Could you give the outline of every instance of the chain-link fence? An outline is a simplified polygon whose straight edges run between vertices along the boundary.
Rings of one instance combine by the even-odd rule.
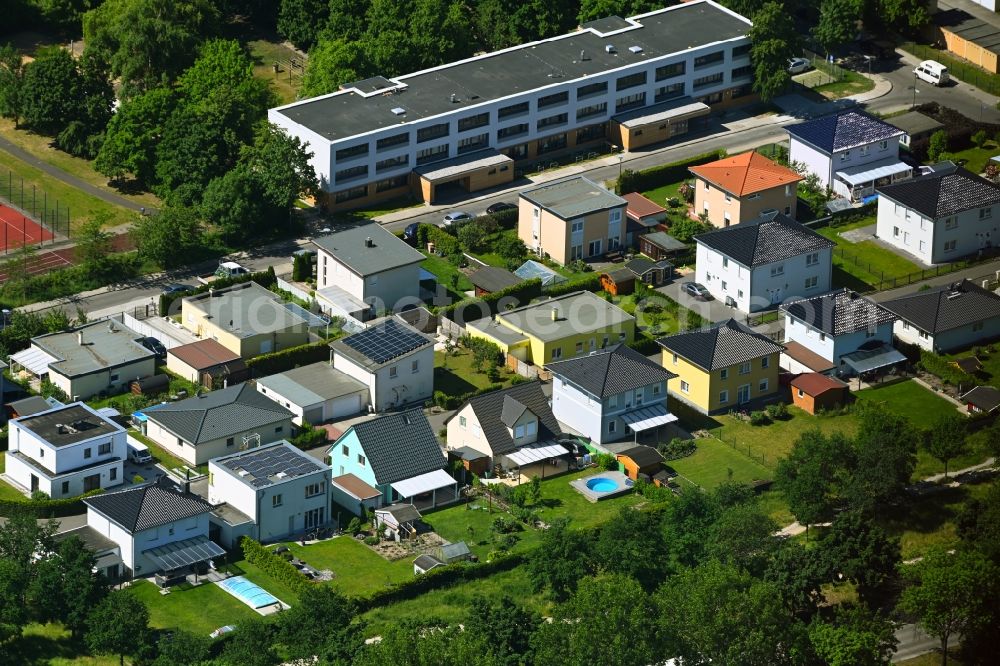
[[[24,178],[7,169],[7,174],[0,175],[0,201],[49,230],[55,236],[69,237],[71,222],[71,213],[69,205],[49,196],[47,192],[33,184],[25,183]]]

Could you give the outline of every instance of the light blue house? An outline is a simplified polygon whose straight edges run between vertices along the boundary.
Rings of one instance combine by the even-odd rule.
[[[641,433],[656,429],[678,419],[667,408],[667,381],[677,376],[640,353],[620,343],[607,349],[570,359],[551,363],[545,366],[553,374],[552,411],[559,422],[601,444],[630,437],[637,442]]]
[[[429,508],[458,499],[457,482],[445,470],[447,460],[425,415],[418,409],[385,415],[353,425],[329,448],[328,453],[333,480],[332,489],[333,499],[343,506],[350,506],[359,498],[356,490],[352,493],[351,483],[340,485],[337,480],[349,475],[381,494],[378,498],[371,498],[375,508],[401,502],[424,508]]]

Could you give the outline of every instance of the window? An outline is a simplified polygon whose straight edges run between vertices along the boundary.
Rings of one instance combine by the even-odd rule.
[[[728,287],[727,282],[728,281],[723,280],[721,283],[722,290],[724,291],[724,292],[728,290],[727,287]]]
[[[377,140],[376,145],[377,151],[382,151],[397,146],[408,144],[410,139],[408,131],[394,135]]]
[[[617,113],[626,110],[643,106],[645,103],[645,92],[625,96],[617,99],[615,109]]]
[[[532,421],[525,424],[525,431],[527,436],[530,436],[536,434],[536,422]]]
[[[582,233],[584,228],[584,220],[574,220],[571,224],[571,233]]]
[[[600,102],[602,103],[581,107],[576,112],[576,119],[578,120],[606,114],[607,108],[607,102]]]
[[[608,433],[615,433],[617,429],[617,421],[615,420],[611,420],[608,424]]]
[[[449,135],[449,123],[440,123],[422,128],[417,131],[417,143],[421,143]]]
[[[467,427],[467,418],[464,416],[460,416],[459,419],[459,423],[460,427],[464,428]]]
[[[283,426],[278,426],[274,428],[274,432],[277,434],[278,433],[282,433],[283,429]]]
[[[733,59],[748,55],[750,51],[751,45],[749,44],[743,44],[745,45],[738,46],[733,49],[732,54]]]
[[[751,371],[751,363],[748,361],[741,363],[739,373],[742,375],[749,374]]]
[[[673,365],[677,365],[678,361],[678,356],[675,352],[673,355],[672,353],[672,363]]]
[[[770,266],[770,275],[773,277],[785,274],[784,273],[784,268],[783,264],[778,264]]]
[[[729,401],[729,394],[728,390],[722,390],[719,395],[719,401],[722,405]]]
[[[110,469],[109,476],[109,480],[113,481],[117,480],[117,476],[118,468],[114,467]]]
[[[617,408],[618,404],[618,395],[613,395],[608,398],[608,408]]]
[[[620,91],[624,90],[645,84],[647,79],[647,73],[642,71],[618,78],[616,82],[616,91]]]
[[[597,256],[602,254],[603,244],[602,239],[597,239],[590,242],[588,246],[588,256]]]
[[[489,133],[484,133],[479,135],[463,138],[458,141],[457,154],[463,154],[475,151],[489,146]]]
[[[844,152],[840,155],[840,159],[842,163],[843,162],[850,161],[851,158],[851,154],[849,150]]]
[[[980,208],[979,211],[979,219],[984,220],[991,219],[992,215],[992,208]]]
[[[106,455],[111,453],[112,447],[111,442],[106,442],[98,445],[98,455]]]
[[[355,199],[366,197],[368,192],[366,186],[361,186],[338,191],[334,195],[335,203],[341,203]]]
[[[957,249],[957,240],[951,240],[944,243],[944,252],[951,252]]]
[[[728,368],[724,368],[720,370],[720,379],[725,380],[729,379],[728,378],[729,374]]]
[[[369,146],[368,142],[336,151],[335,158],[337,162],[344,161],[357,157],[367,155],[369,152]]]
[[[375,184],[375,191],[378,193],[406,186],[409,181],[406,174],[379,180]]]
[[[859,153],[861,157],[864,157],[868,155],[869,150],[870,146],[865,145],[867,146],[861,146],[859,149]]]
[[[411,364],[411,373],[416,374],[419,370],[419,360],[413,360]]]
[[[766,378],[760,380],[758,386],[759,392],[763,393],[768,391],[769,382],[770,381]]]
[[[682,380],[680,383],[680,387],[682,392],[685,393],[689,393],[690,390],[690,386],[689,382]]]
[[[502,128],[497,131],[497,140],[500,141],[527,133],[529,130],[529,125],[526,123],[520,123],[508,127]]]
[[[422,149],[417,152],[416,164],[421,165],[438,160],[447,158],[449,155],[449,148],[448,144],[441,144],[441,145],[431,148]]]
[[[686,62],[680,62],[666,65],[656,68],[654,73],[655,81],[659,81],[684,75],[686,70]]]
[[[376,162],[376,172],[380,172],[408,165],[409,161],[409,154],[387,159]]]
[[[635,390],[634,395],[634,401],[637,406],[642,404],[644,400],[644,392],[642,388],[640,388]]]
[[[818,264],[819,260],[819,252],[815,252],[807,255],[806,260],[806,266],[812,266]]]
[[[568,113],[561,113],[537,120],[536,127],[539,132],[545,128],[564,124],[568,122]]]
[[[113,382],[117,382],[119,379],[119,374],[115,373],[116,374],[111,374],[109,378],[109,381]]]
[[[694,60],[694,68],[697,69],[719,63],[724,61],[725,57],[724,51],[718,51],[709,54],[697,57]]]
[[[805,283],[804,288],[807,290],[815,288],[818,286],[818,276],[812,276],[805,279]]]
[[[63,481],[61,485],[61,491],[64,495],[69,493],[69,482],[67,481]]]
[[[800,398],[804,397],[804,391],[801,389],[797,389],[797,396]]]
[[[562,356],[562,349],[559,347],[557,347],[552,350],[552,359],[560,359]]]
[[[577,100],[581,100],[590,97],[606,93],[608,89],[608,85],[606,81],[600,83],[588,84],[577,89]]]
[[[529,103],[527,101],[498,109],[498,119],[501,119],[527,113],[529,110]]]
[[[788,197],[792,196],[794,192],[794,189],[793,185],[789,184],[785,186],[785,196]]]
[[[540,109],[546,108],[552,106],[564,104],[568,101],[569,95],[568,91],[561,92],[548,95],[538,98],[537,103],[537,108]]]
[[[881,140],[879,143],[879,149],[880,151],[884,151],[888,149],[888,140]]]
[[[582,353],[584,347],[583,342],[577,342],[576,345],[576,354],[578,354]]]
[[[682,81],[677,83],[656,88],[654,92],[654,101],[657,103],[679,97],[684,95],[685,85]]]
[[[731,79],[735,81],[735,80],[743,78],[749,78],[753,76],[753,67],[749,65],[738,67],[733,69],[731,75]]]
[[[358,454],[357,459],[358,464],[363,467],[365,466],[365,456],[361,454]]]
[[[659,396],[661,391],[661,385],[659,384],[654,384],[652,387],[652,395],[655,396]]]
[[[898,227],[894,225],[893,230],[893,237],[897,237],[900,235],[900,231]]]
[[[340,170],[335,173],[335,179],[338,183],[362,177],[367,176],[368,172],[368,165],[360,165]]]
[[[949,230],[957,228],[958,224],[956,217],[952,216],[945,219],[945,230]]]
[[[457,124],[459,132],[465,131],[484,126],[489,124],[489,113],[486,112],[459,119]]]
[[[349,447],[345,446],[342,447],[342,452],[343,456],[347,457],[350,454]]]
[[[92,457],[92,448],[88,447],[84,449],[84,459],[88,459]]]
[[[228,447],[232,447],[236,444],[235,443],[234,437],[230,437],[226,439],[226,446]]]
[[[272,496],[272,507],[278,507],[282,506],[283,502],[283,498],[282,494],[276,494]]]
[[[305,498],[313,497],[319,495],[323,493],[325,484],[323,483],[315,483],[305,486]]]
[[[537,154],[543,154],[564,149],[567,144],[567,140],[565,132],[557,135],[553,135],[542,140],[538,141]]]
[[[517,425],[514,429],[514,437],[517,439],[523,438],[525,435],[525,425]]]
[[[391,366],[389,370],[389,377],[392,378],[396,378],[398,373],[398,369],[397,366]]]
[[[724,76],[722,72],[703,77],[696,78],[693,82],[693,86],[694,90],[699,90],[704,88],[722,83],[724,79]]]

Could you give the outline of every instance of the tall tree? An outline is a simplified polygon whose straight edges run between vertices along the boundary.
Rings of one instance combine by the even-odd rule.
[[[793,514],[799,522],[807,526],[822,521],[831,516],[839,499],[845,461],[850,456],[851,446],[847,439],[836,433],[828,436],[819,429],[804,431],[794,443],[792,450],[787,457],[779,461],[775,476],[776,485],[783,493]]]
[[[788,61],[798,53],[798,35],[791,15],[780,2],[767,2],[753,16],[753,25],[748,34],[751,41],[751,62],[754,69],[754,77],[753,90],[759,94],[762,99],[769,100],[781,93],[789,83]]]
[[[582,573],[586,572],[590,565],[590,544],[583,533],[570,529],[568,519],[556,519],[543,534],[540,546],[529,555],[527,566],[537,590],[548,588],[556,600],[564,600],[574,591]]]
[[[370,5],[370,0],[329,0],[328,6],[329,14],[328,20],[324,32],[325,39],[342,39],[346,41],[352,41],[360,39],[366,30],[366,14]]]
[[[138,217],[133,223],[131,232],[140,256],[166,268],[176,267],[190,261],[191,253],[201,247],[203,238],[200,219],[196,210],[189,207],[168,205],[155,215]]]
[[[149,642],[149,612],[145,605],[128,590],[117,590],[109,593],[102,601],[92,608],[87,620],[86,642],[93,653],[119,656],[120,665],[124,666],[124,657],[139,654]]]
[[[763,579],[776,585],[789,613],[795,616],[806,617],[813,614],[822,598],[821,586],[829,581],[828,565],[817,548],[807,548],[797,541],[784,541],[771,556],[763,575]]]
[[[823,537],[819,550],[821,559],[825,562],[829,579],[834,580],[845,579],[855,583],[860,598],[871,605],[896,578],[897,568],[900,562],[900,540],[889,537],[882,528],[877,525],[872,518],[858,511],[846,511],[839,514],[834,520],[829,531]]]
[[[495,666],[516,666],[533,663],[531,643],[533,636],[540,624],[540,617],[517,605],[510,597],[502,596],[498,599],[479,598],[472,603],[469,614],[464,623],[463,637],[470,639],[476,652],[486,656],[485,662]]]
[[[359,625],[355,622],[356,612],[352,602],[329,586],[313,586],[305,589],[299,598],[299,602],[288,611],[282,614],[278,632],[288,657],[294,660],[308,661],[316,655],[323,664],[350,664],[354,654],[362,642]]]
[[[717,499],[713,496],[702,493],[684,493],[679,499],[668,504],[664,522],[664,532],[667,545],[667,551],[671,567],[676,571],[684,567],[694,566],[705,558],[705,552],[711,531],[720,511]]]
[[[956,522],[959,537],[970,546],[978,549],[1000,567],[1000,484],[994,483],[983,498],[973,497],[965,502]]]
[[[172,88],[159,87],[124,100],[108,124],[104,141],[94,163],[95,170],[113,180],[122,181],[127,174],[133,176],[139,183],[148,187],[155,182],[156,149],[168,119],[176,106],[177,95]]]
[[[754,504],[743,503],[730,507],[723,511],[711,529],[707,549],[708,556],[744,569],[757,576],[762,575],[772,554],[777,548],[780,542],[774,535],[778,528],[777,524]]]
[[[894,502],[903,496],[916,464],[916,446],[919,436],[906,417],[888,410],[882,405],[863,405],[859,410],[859,426],[853,442],[853,452],[848,482],[845,488],[845,496],[854,507],[863,510],[870,510],[877,506]]]
[[[281,0],[277,24],[277,29],[280,35],[290,41],[299,48],[307,50],[314,45],[321,30],[326,22],[329,12],[329,3],[325,0]]]
[[[209,182],[227,172],[234,164],[236,157],[230,154],[230,147],[221,118],[189,106],[183,106],[173,113],[165,125],[162,137],[157,146],[155,170],[157,184],[153,189],[162,197],[179,204],[186,205],[197,203]]]
[[[813,35],[828,53],[854,39],[857,33],[863,4],[860,0],[822,0],[820,6],[819,21],[813,29]]]
[[[39,51],[35,59],[25,67],[23,84],[21,88],[21,108],[25,123],[40,133],[53,135],[82,114],[83,83],[76,62],[68,52],[58,47],[48,47]]]
[[[75,254],[76,258],[91,274],[104,275],[108,268],[108,259],[112,251],[113,234],[103,229],[110,221],[110,214],[106,212],[94,213],[78,227]]]
[[[650,511],[636,511],[624,506],[616,517],[603,526],[594,547],[594,561],[606,571],[624,574],[636,580],[647,590],[651,591],[661,584],[667,573],[668,562],[662,556],[666,546],[659,515]]]
[[[43,622],[59,622],[71,631],[74,637],[79,637],[85,628],[88,614],[106,593],[106,586],[101,576],[93,574],[94,557],[78,538],[72,537],[59,543],[55,551],[45,555],[36,563],[36,572],[29,594],[36,617]]]
[[[327,94],[338,90],[341,85],[359,80],[374,72],[369,67],[361,42],[351,42],[341,38],[321,39],[311,51],[302,82],[301,94],[310,97]]]
[[[990,600],[997,592],[998,569],[979,551],[960,549],[953,554],[938,549],[929,553],[919,563],[903,568],[904,574],[911,584],[901,594],[900,606],[904,611],[917,617],[921,626],[931,635],[937,637],[941,644],[943,666],[947,664],[949,647],[952,637],[980,630],[980,624],[990,618]]]
[[[202,634],[197,634],[181,629],[176,629],[161,637],[156,643],[157,658],[152,662],[152,666],[203,666],[210,663],[212,643],[212,639]]]
[[[22,113],[21,108],[21,92],[23,84],[24,66],[20,52],[9,44],[0,46],[0,117],[11,118],[17,128]]]
[[[579,13],[577,17],[580,23],[612,16],[628,17],[662,8],[664,3],[653,0],[581,0]]]
[[[948,479],[948,465],[951,460],[964,454],[968,448],[966,438],[968,433],[967,422],[957,415],[942,416],[932,425],[931,429],[924,433],[923,446],[928,453],[943,464],[945,468],[945,479]]]
[[[223,649],[218,661],[223,666],[273,666],[281,662],[275,649],[275,626],[259,618],[254,618],[240,624],[234,637],[237,640],[230,640]]]
[[[862,606],[837,608],[833,622],[816,617],[809,628],[809,637],[814,651],[824,664],[831,666],[886,666],[890,663],[898,641],[895,636],[895,627],[893,622],[882,614],[873,612]]]
[[[264,203],[257,188],[257,181],[245,167],[239,166],[210,181],[205,189],[199,208],[202,217],[212,223],[227,243],[241,245],[247,243],[263,230],[269,219],[267,214],[269,209]]]
[[[282,129],[270,124],[260,124],[255,133],[252,144],[245,146],[241,151],[240,162],[254,178],[264,201],[276,215],[287,212],[299,197],[314,195],[320,186],[310,161],[312,154],[298,138],[289,135]]]

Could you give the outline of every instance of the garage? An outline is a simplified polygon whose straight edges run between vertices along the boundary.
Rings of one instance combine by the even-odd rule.
[[[357,414],[363,411],[363,396],[361,392],[340,397],[329,402],[328,412],[326,420],[334,420]]]
[[[367,403],[369,392],[365,384],[332,367],[329,362],[318,362],[281,373],[257,379],[257,391],[303,416],[292,419],[298,426],[305,422],[316,425],[332,420],[354,415],[363,411]]]

